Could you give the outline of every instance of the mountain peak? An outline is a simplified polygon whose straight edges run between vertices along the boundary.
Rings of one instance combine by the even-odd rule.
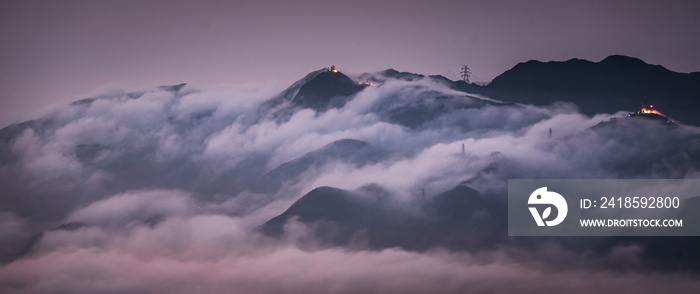
[[[362,85],[358,85],[351,79],[339,71],[326,70],[319,73],[309,80],[300,88],[298,92],[292,100],[292,103],[295,105],[320,111],[324,111],[329,108],[340,107],[344,106],[352,95],[364,88]]]
[[[177,93],[178,92],[184,87],[188,84],[186,83],[182,83],[175,85],[161,86],[158,88],[165,91],[169,91]]]
[[[646,65],[647,63],[640,59],[633,57],[626,56],[622,55],[610,55],[598,63],[605,64],[617,64],[624,65],[637,64],[637,65],[641,64]]]
[[[379,73],[381,75],[388,78],[392,78],[410,81],[422,78],[424,77],[424,75],[408,72],[400,72],[394,69],[390,68]]]
[[[531,61],[519,64],[495,78],[481,93],[496,99],[507,101],[540,105],[546,105],[560,101],[570,101],[577,105],[583,113],[591,115],[602,112],[613,113],[620,110],[633,110],[645,96],[667,114],[685,123],[700,125],[700,118],[692,109],[697,109],[700,104],[696,98],[700,93],[700,75],[673,72],[660,65],[652,65],[638,58],[620,55],[611,55],[598,62],[576,59],[549,62]]]

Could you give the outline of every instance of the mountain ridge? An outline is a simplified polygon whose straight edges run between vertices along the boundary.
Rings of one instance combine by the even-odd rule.
[[[640,59],[621,55],[611,55],[599,62],[577,59],[544,62],[533,60],[520,63],[498,76],[490,83],[483,87],[468,87],[463,84],[453,84],[461,90],[470,90],[498,100],[543,106],[562,101],[572,102],[577,105],[584,114],[591,115],[598,113],[612,113],[622,110],[636,110],[644,103],[654,104],[665,113],[671,117],[687,124],[700,125],[700,118],[697,114],[700,104],[700,72],[680,73],[669,70],[662,66],[649,64]]]

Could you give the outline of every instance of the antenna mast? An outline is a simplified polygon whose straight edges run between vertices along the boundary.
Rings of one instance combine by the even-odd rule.
[[[464,81],[467,83],[469,83],[469,78],[471,74],[471,72],[468,65],[463,65],[460,73],[463,81]]]

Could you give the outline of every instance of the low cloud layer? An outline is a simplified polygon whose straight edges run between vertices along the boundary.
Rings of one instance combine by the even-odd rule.
[[[410,211],[424,189],[428,198],[466,181],[484,196],[505,198],[506,178],[697,178],[700,165],[700,129],[683,125],[670,126],[647,120],[622,118],[624,112],[587,117],[567,103],[541,107],[503,103],[453,90],[441,80],[426,78],[411,80],[384,78],[382,85],[366,87],[342,107],[320,112],[296,107],[290,102],[304,80],[286,90],[276,86],[162,87],[135,92],[110,90],[94,99],[80,100],[45,117],[0,130],[0,262],[0,290],[4,293],[151,293],[155,292],[256,293],[291,292],[332,293],[382,292],[418,293],[509,292],[513,289],[526,293],[547,291],[581,293],[600,292],[632,293],[668,291],[687,292],[700,288],[696,272],[672,272],[634,268],[644,264],[646,247],[634,243],[620,244],[601,254],[571,248],[564,242],[555,242],[534,251],[505,242],[480,251],[448,250],[437,246],[421,253],[397,248],[367,250],[360,241],[347,248],[334,247],[315,239],[306,223],[291,221],[285,227],[285,235],[277,239],[260,233],[258,228],[313,189],[324,185],[352,191],[373,183],[385,190],[394,209]],[[349,155],[358,142],[343,139],[359,140],[369,144],[360,159]],[[616,260],[625,265],[623,270],[604,260]]]
[[[93,248],[56,251],[19,261],[1,269],[0,282],[5,292],[62,293],[74,292],[95,293],[190,293],[194,292],[217,293],[361,293],[495,293],[510,292],[515,288],[520,293],[558,292],[575,293],[607,292],[612,293],[655,293],[669,291],[673,293],[690,293],[696,291],[698,286],[697,276],[659,273],[626,273],[580,270],[558,272],[538,269],[504,260],[479,261],[483,257],[460,253],[443,253],[421,254],[392,249],[379,252],[349,252],[338,249],[328,249],[309,252],[288,246],[265,254],[242,256],[223,256],[210,260],[203,259],[187,260],[150,255],[145,259],[123,252]]]

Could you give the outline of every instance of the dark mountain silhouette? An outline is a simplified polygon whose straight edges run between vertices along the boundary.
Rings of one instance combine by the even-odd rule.
[[[330,71],[327,67],[307,74],[304,78],[297,81],[283,91],[272,98],[264,102],[258,110],[258,120],[266,118],[271,118],[281,123],[287,121],[294,113],[300,109],[312,109],[318,112],[323,112],[329,109],[341,107],[353,98],[356,93],[362,90],[366,86],[355,82],[344,74],[338,71]]]
[[[300,223],[315,224],[315,234],[326,242],[336,245],[349,244],[358,232],[380,214],[371,209],[374,207],[371,202],[352,192],[330,187],[319,187],[309,192],[291,206],[282,214],[266,222],[262,229],[264,233],[273,236],[281,236],[284,232],[284,224],[295,216]]]
[[[252,185],[249,189],[255,192],[274,192],[278,190],[284,181],[289,181],[296,182],[302,174],[310,169],[317,168],[333,160],[341,162],[350,163],[358,167],[382,160],[385,156],[384,152],[363,141],[351,139],[341,139],[328,144],[321,148],[307,153],[300,157],[285,163],[266,173]]]
[[[320,70],[314,71],[308,74],[303,78],[297,81],[291,85],[286,89],[272,98],[266,101],[261,105],[260,112],[265,113],[278,108],[284,104],[284,102],[291,101],[297,94],[301,88],[303,86],[308,82],[321,73],[327,71],[325,68]]]
[[[440,118],[456,112],[462,111],[473,108],[477,109],[492,105],[501,106],[506,104],[489,101],[467,95],[447,95],[437,92],[426,92],[421,95],[419,99],[410,100],[404,99],[407,97],[389,97],[385,104],[378,105],[375,110],[383,119],[389,122],[402,125],[412,129],[435,127],[435,123],[439,123]],[[466,122],[457,125],[466,129],[473,127]],[[391,101],[395,98],[402,101]]]
[[[388,69],[378,73],[381,75],[385,77],[403,80],[410,81],[411,81],[426,77],[424,75],[408,72],[400,72],[394,69]]]
[[[603,112],[611,113],[622,110],[635,111],[645,102],[652,104],[660,111],[672,118],[688,124],[700,125],[700,72],[686,74],[671,71],[659,65],[650,65],[639,59],[618,55],[612,55],[599,62],[576,59],[560,62],[542,62],[533,60],[519,64],[495,78],[491,83],[483,87],[462,82],[452,82],[452,88],[483,94],[495,99],[506,101],[539,105],[547,105],[559,101],[569,101],[577,105],[583,113],[590,115]]]
[[[387,201],[383,189],[377,185],[370,185],[355,191],[348,191],[330,187],[319,187],[306,194],[280,215],[268,221],[260,228],[263,233],[272,236],[281,236],[284,232],[284,225],[292,219],[311,226],[316,239],[333,246],[346,246],[354,244],[362,244],[374,249],[398,247],[414,250],[425,250],[436,247],[477,250],[491,247],[506,234],[504,210],[500,209],[503,205],[481,197],[478,192],[464,185],[460,185],[450,190],[425,200],[419,205],[422,211],[406,211]]]
[[[388,95],[374,105],[372,111],[385,121],[407,127],[411,129],[416,129],[436,127],[445,122],[440,119],[448,116],[457,117],[463,117],[464,121],[452,124],[467,129],[474,129],[473,125],[468,122],[468,116],[465,111],[471,109],[477,109],[489,106],[513,106],[513,103],[504,103],[468,94],[476,92],[460,89],[468,93],[446,93],[441,91],[429,90],[424,86],[419,84],[406,87],[406,92]],[[359,76],[360,80],[376,83],[380,86],[391,79],[410,82],[422,79],[427,79],[434,83],[443,84],[455,88],[460,85],[442,76],[426,76],[419,74],[407,72],[402,72],[392,69],[388,69],[377,73],[364,73]]]
[[[351,96],[360,91],[364,86],[358,84],[341,72],[327,71],[322,71],[307,82],[302,86],[292,100],[292,104],[300,107],[313,109],[319,111],[324,111],[330,108],[342,107],[350,100]]]

